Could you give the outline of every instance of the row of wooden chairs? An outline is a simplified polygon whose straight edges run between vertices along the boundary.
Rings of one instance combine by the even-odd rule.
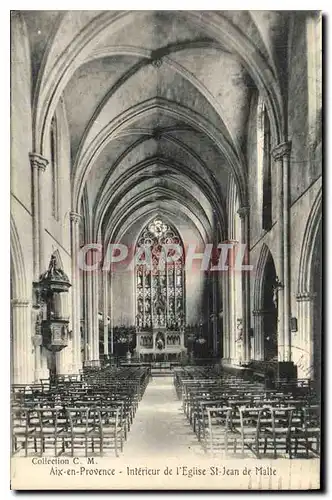
[[[240,453],[244,456],[246,450],[250,450],[258,458],[269,453],[276,458],[281,451],[291,458],[299,455],[302,449],[306,458],[320,455],[320,406],[315,394],[308,391],[308,385],[303,382],[284,385],[284,392],[281,385],[274,389],[266,389],[264,385],[258,382],[247,380],[230,373],[216,374],[212,367],[185,367],[174,370],[174,384],[179,397],[182,401],[183,410],[198,438],[206,449],[213,453],[221,449],[225,452]]]
[[[55,455],[66,453],[73,454],[83,449],[86,456],[89,452],[103,454],[113,448],[116,456],[123,450],[123,444],[126,440],[140,400],[149,380],[149,370],[137,367],[133,368],[100,370],[92,375],[91,373],[82,373],[77,376],[62,376],[52,380],[41,380],[39,384],[12,387],[12,453],[23,453],[27,457],[31,452],[40,455],[49,453],[51,448]]]
[[[120,407],[115,405],[102,407],[48,408],[37,408],[25,407],[13,409],[12,417],[12,450],[13,454],[23,448],[26,457],[32,452],[41,456],[51,450],[52,457],[68,453],[73,456],[83,449],[86,457],[90,451],[94,454],[99,451],[100,456],[109,450],[114,450],[116,456],[122,451],[125,436]]]

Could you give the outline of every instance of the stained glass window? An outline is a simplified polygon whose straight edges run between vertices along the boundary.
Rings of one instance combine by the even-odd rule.
[[[165,328],[176,331],[183,326],[185,319],[185,313],[184,288],[185,284],[183,243],[177,231],[160,217],[155,217],[143,230],[138,238],[136,252],[139,248],[142,253],[136,267],[136,326],[142,331],[158,328]]]

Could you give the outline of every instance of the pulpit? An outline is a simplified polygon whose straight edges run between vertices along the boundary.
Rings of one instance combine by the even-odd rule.
[[[36,303],[34,307],[38,310],[38,314],[36,324],[36,334],[34,340],[36,346],[41,345],[50,351],[55,353],[60,351],[68,345],[69,333],[69,319],[66,315],[66,310],[64,296],[66,296],[71,285],[68,277],[62,269],[57,261],[56,255],[52,254],[48,269],[40,277],[39,281],[35,283]]]

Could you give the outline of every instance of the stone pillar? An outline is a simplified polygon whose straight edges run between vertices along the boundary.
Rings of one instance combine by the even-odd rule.
[[[222,271],[223,284],[222,288],[223,298],[223,359],[230,360],[230,336],[229,305],[229,288],[228,271]]]
[[[92,294],[93,314],[93,323],[92,346],[92,360],[99,360],[99,318],[98,314],[99,310],[99,298],[98,275],[98,271],[93,271],[92,276],[92,288],[93,296]]]
[[[114,329],[113,331],[114,324],[113,309],[114,311],[113,304],[113,288],[112,275],[110,271],[109,276],[109,286],[110,302],[109,300],[110,306],[110,331],[111,341],[110,343],[111,347],[111,351],[110,353],[113,357],[114,353]]]
[[[211,271],[210,276],[210,284],[212,295],[212,301],[210,311],[210,321],[212,321],[212,347],[213,357],[217,356],[217,336],[218,332],[217,309],[217,292],[216,273]]]
[[[250,270],[242,270],[241,274],[242,276],[242,306],[243,350],[243,361],[247,363],[250,359],[250,336],[249,338],[250,321]],[[242,265],[249,265],[249,206],[244,206],[239,208],[238,213],[241,220],[241,243],[245,246],[246,250]]]
[[[30,154],[30,159],[32,174],[32,220],[33,242],[33,268],[34,280],[38,282],[40,274],[39,261],[39,197],[38,195],[39,185],[38,162],[34,154]]]
[[[273,159],[278,168],[278,182],[280,194],[280,201],[278,209],[279,239],[279,257],[280,261],[278,278],[281,284],[278,295],[278,341],[279,361],[291,361],[290,303],[290,254],[289,250],[290,240],[289,215],[290,210],[289,195],[289,169],[291,146],[291,142],[285,142],[276,146],[272,152]]]
[[[103,271],[103,325],[104,347],[104,355],[108,355],[108,332],[109,328],[108,321],[108,290],[109,282],[108,284],[109,275],[107,271]]]
[[[253,310],[254,324],[254,360],[264,360],[264,336],[263,321],[264,311],[260,310]]]
[[[229,353],[231,362],[234,363],[236,362],[236,342],[237,336],[236,307],[235,303],[236,299],[236,295],[235,282],[234,270],[229,266],[228,275],[228,285],[229,303],[228,301],[229,309]]]
[[[86,271],[85,275],[86,277],[86,291],[87,313],[87,342],[85,348],[85,355],[86,353],[85,359],[89,361],[93,359],[93,292],[92,275],[92,271]]]
[[[12,384],[27,384],[32,382],[31,355],[32,348],[31,343],[31,336],[29,316],[30,308],[29,309],[30,304],[28,300],[22,299],[14,299],[11,301],[12,315]]]
[[[298,325],[299,339],[296,351],[298,351],[297,359],[294,359],[294,363],[297,364],[299,378],[313,378],[314,372],[313,368],[314,360],[314,350],[313,311],[314,301],[315,295],[312,293],[304,292],[297,295],[298,313]]]
[[[84,361],[88,361],[88,347],[87,349],[88,343],[88,315],[89,317],[88,310],[88,285],[87,272],[83,270],[82,274],[83,284],[84,307],[84,311],[83,336],[83,341],[84,353],[83,357]]]
[[[72,326],[72,373],[78,373],[81,368],[81,353],[80,324],[80,278],[78,254],[79,254],[79,223],[81,216],[75,212],[70,212],[71,230],[71,244],[72,266]]]
[[[32,171],[32,188],[33,198],[32,202],[33,210],[33,237],[34,259],[34,279],[38,281],[39,275],[43,272],[44,266],[44,234],[43,211],[43,183],[41,177],[49,162],[46,158],[37,153],[31,153],[29,154]]]
[[[42,217],[43,211],[42,181],[41,176],[48,164],[48,160],[39,154],[37,153],[30,153],[29,155],[32,172],[32,205],[33,239],[33,259],[34,279],[36,283],[39,279],[39,275],[44,271],[44,226]],[[35,360],[34,379],[37,383],[41,377],[48,377],[48,371],[44,369],[42,354],[42,348],[35,343],[40,343],[34,335],[35,351]],[[32,326],[35,328],[36,324]]]
[[[71,364],[72,364],[71,360],[72,354],[70,344],[70,339],[68,342],[68,346],[63,349],[55,354],[56,369],[57,373],[63,375],[71,373]],[[59,304],[60,316],[63,318],[69,318],[68,296],[67,292],[59,294],[60,306]]]
[[[50,378],[49,377],[49,361],[50,353],[45,347],[41,347],[40,373],[40,377],[44,379]]]

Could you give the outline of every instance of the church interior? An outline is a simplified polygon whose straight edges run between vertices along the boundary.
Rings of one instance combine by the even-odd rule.
[[[311,11],[44,11],[13,11],[11,15],[11,372],[13,419],[12,434],[13,453],[91,453],[138,453],[186,453],[193,436],[198,450],[215,453],[231,451],[237,456],[320,457],[320,399],[322,332],[322,54],[321,13]],[[84,432],[84,418],[97,422],[88,436]],[[62,433],[50,432],[61,423]],[[162,429],[169,437],[166,443],[160,435]]]

